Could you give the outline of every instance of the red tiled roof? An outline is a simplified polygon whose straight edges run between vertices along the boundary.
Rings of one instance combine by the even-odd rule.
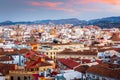
[[[67,66],[67,67],[72,69],[77,66],[81,64],[69,58],[67,59],[63,58],[59,58],[58,61],[62,63],[63,65]]]
[[[1,72],[4,76],[5,75],[9,73],[9,70],[15,70],[15,64],[8,64],[0,63],[0,74]]]
[[[24,55],[28,58],[30,58],[32,55],[37,54],[35,52],[31,51],[28,52]]]
[[[96,62],[99,62],[97,63],[102,64],[102,60],[96,60]]]
[[[42,63],[41,58],[48,57],[46,55],[37,53],[38,52],[34,52],[30,51],[32,52],[27,53],[27,55],[28,53],[27,58],[29,58],[30,61],[27,61],[26,64],[26,68],[32,68],[44,66],[51,66],[51,64],[47,62],[43,62]]]
[[[13,49],[13,51],[6,51],[3,53],[8,54],[24,54],[30,50],[28,49],[24,48],[19,50],[17,49]]]
[[[120,33],[113,33],[112,38],[110,40],[116,41],[120,41],[120,37],[117,35],[120,35]]]
[[[112,48],[112,50],[114,50],[118,52],[120,52],[120,48]]]
[[[57,75],[59,73],[55,71],[54,71],[50,74],[53,76]]]
[[[95,65],[90,67],[87,71],[88,72],[94,74],[100,75],[113,78],[118,79],[120,79],[120,65],[112,64],[98,64],[100,65]]]
[[[32,60],[25,62],[26,66],[26,68],[34,68],[39,66],[37,64],[41,63],[41,59],[37,58],[37,60]]]
[[[25,53],[31,50],[24,48],[22,49],[20,49],[19,52],[21,53]]]
[[[97,50],[89,50],[79,51],[81,50],[77,51],[73,51],[69,50],[67,51],[62,51],[57,54],[59,55],[63,54],[68,55],[97,55],[98,51],[97,53]]]
[[[41,57],[34,55],[33,55],[28,59],[36,61],[40,61],[41,59]]]
[[[5,52],[0,52],[0,55],[5,55]]]
[[[26,62],[26,68],[34,68],[44,66],[51,66],[53,65],[48,62],[35,61],[28,61],[30,62]]]
[[[91,60],[89,59],[81,59],[82,63],[83,64],[87,63],[91,63]]]
[[[10,61],[14,60],[12,56],[2,56],[1,58],[0,56],[0,61]]]
[[[15,41],[14,44],[21,44],[21,42],[17,41]]]
[[[98,52],[103,52],[108,50],[112,50],[112,48],[106,48],[108,49],[101,48],[103,49],[98,49]]]
[[[5,55],[4,49],[2,48],[0,48],[0,55]]]
[[[26,53],[25,56],[30,59],[35,60],[37,60],[37,58],[45,58],[45,60],[53,60],[47,56],[48,55],[42,54],[34,51],[30,51]]]
[[[40,66],[52,66],[52,64],[50,64],[50,63],[46,61],[47,62],[42,62],[41,61]]]
[[[79,58],[70,58],[73,60],[78,61],[82,60]]]
[[[86,71],[89,67],[90,66],[84,65],[83,66],[79,66],[74,69],[75,71],[79,71],[80,72],[85,73]]]

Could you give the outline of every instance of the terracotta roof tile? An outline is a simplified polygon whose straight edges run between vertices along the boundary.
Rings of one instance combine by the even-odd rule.
[[[69,58],[68,59],[62,58],[60,58],[57,60],[69,68],[73,69],[75,67],[81,64]]]
[[[50,63],[46,61],[47,62],[42,62],[41,61],[40,66],[52,66],[52,64],[50,64]]]
[[[67,50],[69,51],[62,51],[57,54],[59,55],[63,54],[68,55],[97,55],[98,51],[97,53],[97,50],[90,50],[78,51],[73,51]]]
[[[51,66],[53,65],[48,62],[35,61],[28,61],[30,62],[26,62],[26,68],[36,68],[44,66]]]
[[[87,63],[91,63],[91,59],[81,59],[82,63],[83,64]]]
[[[120,65],[112,64],[98,64],[100,65],[96,65],[89,67],[91,68],[88,68],[87,72],[95,74],[104,76],[117,79],[120,79]]]
[[[79,71],[80,72],[85,73],[86,71],[89,67],[90,66],[84,65],[83,66],[79,66],[74,69],[75,71]]]
[[[111,40],[116,41],[120,41],[120,37],[117,36],[120,35],[120,33],[113,33]]]
[[[1,72],[4,76],[5,75],[9,73],[9,70],[15,70],[15,64],[8,64],[0,63],[0,74]]]
[[[14,60],[12,56],[2,56],[1,58],[0,56],[0,61],[10,61]]]

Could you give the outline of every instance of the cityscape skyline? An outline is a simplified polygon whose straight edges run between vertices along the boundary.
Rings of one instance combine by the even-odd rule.
[[[118,0],[59,0],[61,1],[53,0],[20,0],[1,0],[0,3],[1,17],[0,22],[8,20],[15,21],[31,21],[38,20],[55,19],[60,19],[73,18],[77,18],[83,20],[87,20],[99,18],[113,16],[119,16],[120,12],[120,1]]]

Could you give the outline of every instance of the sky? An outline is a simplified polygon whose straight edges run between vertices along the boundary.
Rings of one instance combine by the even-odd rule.
[[[100,18],[114,16],[120,16],[120,0],[0,0],[0,22],[8,20],[13,21],[33,21],[37,20],[56,19],[64,19],[73,18],[77,18],[81,20],[87,20]]]

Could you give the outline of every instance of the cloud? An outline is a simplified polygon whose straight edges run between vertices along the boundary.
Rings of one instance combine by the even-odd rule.
[[[34,6],[38,6],[49,7],[56,7],[64,3],[62,2],[42,2],[32,1],[27,3],[31,4],[30,5]]]
[[[120,1],[118,0],[70,0],[72,3],[77,4],[84,4],[95,3],[99,3],[112,5],[120,5]]]
[[[93,12],[91,11],[95,12],[99,12],[104,11],[103,9],[107,9],[107,10],[111,9],[107,7],[109,6],[113,7],[120,6],[120,0],[66,0],[69,2],[65,4],[68,6],[71,6],[72,7],[74,11],[75,12],[84,11],[82,12],[86,11]],[[73,8],[74,6],[78,6],[74,8]],[[104,4],[109,4],[107,5]],[[92,5],[92,3],[93,3],[93,4]],[[97,4],[98,4],[98,5],[97,6]],[[104,7],[103,8],[103,6],[104,6]]]
[[[40,2],[34,1],[29,1],[31,2],[26,2],[30,5],[39,7],[43,7],[54,10],[60,10],[69,12],[73,12],[74,10],[70,8],[69,8],[66,6],[63,7],[64,3],[62,2],[50,2],[44,1]]]
[[[100,3],[104,3],[114,5],[119,5],[120,3],[120,1],[116,0],[99,0]]]
[[[120,5],[120,1],[118,0],[72,0],[58,1],[56,0],[56,2],[49,1],[45,1],[43,0],[41,1],[29,1],[26,3],[32,6],[39,7],[41,7],[45,9],[55,10],[69,12],[73,13],[78,14],[82,11],[85,12],[83,11],[88,11],[93,12],[91,11],[96,12],[104,10],[103,9],[103,7],[101,5],[105,6],[103,5],[107,4],[111,6],[112,4],[112,7],[117,5],[118,7]],[[95,4],[90,4],[93,3]],[[98,4],[100,5],[97,5]]]
[[[73,9],[69,9],[61,7],[55,7],[51,9],[57,10],[61,10],[69,12],[74,12],[74,10]]]

